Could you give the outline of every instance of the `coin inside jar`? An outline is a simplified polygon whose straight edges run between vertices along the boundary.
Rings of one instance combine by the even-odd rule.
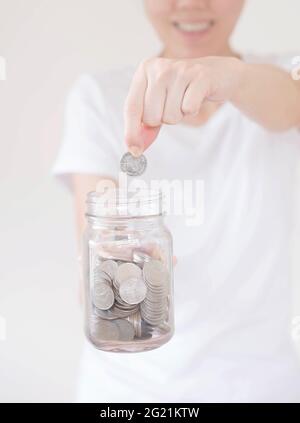
[[[141,251],[135,250],[133,252],[133,260],[136,264],[141,265],[142,265],[146,262],[152,261],[151,260],[151,256]]]
[[[147,288],[145,284],[141,278],[131,278],[125,281],[120,285],[119,294],[123,301],[124,301],[128,304],[137,304],[144,300],[146,296],[147,290]]]
[[[119,341],[123,341],[127,342],[133,340],[133,339],[135,335],[135,330],[133,324],[127,320],[123,319],[118,319],[114,320],[114,322],[117,326],[119,330],[118,339]]]
[[[120,331],[118,326],[112,321],[106,320],[104,320],[100,318],[94,318],[91,325],[91,332],[92,336],[96,338],[98,340],[119,340],[120,335]]]
[[[105,260],[98,265],[99,270],[101,270],[106,274],[108,275],[110,279],[113,279],[118,268],[118,265],[116,261],[112,260]]]
[[[120,265],[119,266],[116,272],[115,279],[115,283],[118,287],[119,286],[125,281],[131,278],[140,278],[142,275],[142,271],[139,266],[138,267],[135,263],[127,262]]]
[[[152,260],[150,261],[145,263],[143,269],[144,277],[147,282],[154,287],[164,286],[167,282],[169,277],[168,272],[166,268],[161,261],[157,260]]]
[[[113,291],[107,283],[99,283],[94,287],[93,294],[93,301],[95,306],[101,310],[107,310],[113,306],[114,302],[114,295]]]

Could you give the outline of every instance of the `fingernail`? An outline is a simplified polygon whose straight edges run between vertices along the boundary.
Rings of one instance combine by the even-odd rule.
[[[135,157],[140,157],[138,156],[142,155],[143,151],[141,147],[133,145],[128,148],[129,152]]]

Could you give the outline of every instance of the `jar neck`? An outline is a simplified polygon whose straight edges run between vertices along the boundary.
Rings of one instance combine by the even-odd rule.
[[[163,214],[155,215],[151,216],[123,217],[97,217],[86,214],[88,224],[91,228],[96,229],[107,229],[122,230],[126,229],[131,228],[135,230],[148,230],[164,224],[164,218]]]
[[[121,189],[111,189],[103,193],[95,191],[88,193],[86,202],[87,206],[87,216],[102,219],[106,219],[119,220],[123,221],[127,219],[134,219],[158,216],[163,213],[163,199],[161,191],[157,191],[139,190],[137,193],[133,191],[128,191]]]

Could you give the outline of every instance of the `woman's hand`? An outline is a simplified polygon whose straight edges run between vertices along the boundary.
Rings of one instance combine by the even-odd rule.
[[[153,58],[142,62],[135,73],[125,105],[125,138],[129,151],[136,156],[140,155],[155,139],[158,134],[162,124],[176,124],[182,121],[187,116],[195,116],[199,114],[204,100],[219,102],[230,101],[239,88],[243,66],[243,62],[237,58],[229,57],[207,57],[198,59],[175,60],[163,58]]]

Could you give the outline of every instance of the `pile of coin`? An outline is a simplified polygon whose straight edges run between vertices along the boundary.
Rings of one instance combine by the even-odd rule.
[[[132,323],[126,320],[122,319],[107,320],[95,317],[91,317],[90,324],[91,329],[91,333],[94,338],[98,340],[109,341],[133,341],[135,334],[135,329]]]
[[[159,260],[155,259],[141,251],[134,251],[131,262],[103,258],[99,256],[91,273],[91,288],[93,313],[90,320],[91,332],[92,336],[99,340],[106,340],[131,341],[135,338],[142,339],[151,337],[156,327],[164,323],[168,318],[168,300],[170,276],[166,266]]]
[[[144,320],[151,325],[156,326],[164,322],[167,316],[166,313],[168,309],[169,278],[168,271],[161,261],[157,260],[152,260],[145,263],[143,267],[143,275],[147,288],[147,296],[141,305],[141,315]]]

